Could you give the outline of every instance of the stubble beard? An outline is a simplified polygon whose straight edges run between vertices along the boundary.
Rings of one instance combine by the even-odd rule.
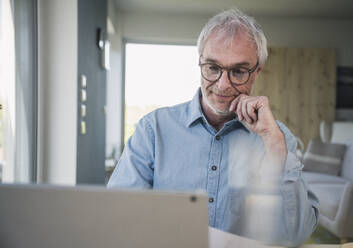
[[[223,111],[218,109],[211,103],[207,97],[207,95],[201,87],[202,97],[202,99],[201,99],[213,113],[219,116],[224,117],[228,117],[232,115],[232,113],[227,109]]]

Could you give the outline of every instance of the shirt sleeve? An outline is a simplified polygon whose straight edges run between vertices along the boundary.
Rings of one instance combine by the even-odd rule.
[[[286,238],[281,245],[289,246],[290,247],[297,246],[305,242],[310,236],[315,229],[318,223],[319,213],[319,209],[318,207],[319,203],[317,198],[312,191],[311,192],[301,175],[303,165],[296,156],[296,150],[297,144],[296,140],[289,130],[282,123],[278,122],[278,124],[285,136],[288,153],[285,166],[285,171],[280,184],[280,190],[283,201],[283,213],[284,217]]]
[[[134,189],[153,188],[154,153],[154,133],[151,126],[148,114],[138,122],[136,129],[133,135],[126,144],[123,152],[112,174],[107,186],[109,188],[136,188]]]

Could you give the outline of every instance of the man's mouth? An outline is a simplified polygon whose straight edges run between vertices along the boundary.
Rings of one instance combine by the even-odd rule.
[[[234,95],[220,94],[213,92],[214,95],[216,95],[216,97],[221,99],[228,100],[232,98],[236,98],[235,97]]]

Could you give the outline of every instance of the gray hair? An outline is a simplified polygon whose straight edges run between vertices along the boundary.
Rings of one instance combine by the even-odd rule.
[[[239,30],[244,30],[248,33],[250,38],[254,41],[257,49],[257,53],[260,65],[264,64],[266,60],[268,55],[267,46],[267,40],[262,29],[253,17],[248,16],[239,10],[237,9],[231,9],[220,13],[212,17],[206,24],[202,30],[199,36],[197,44],[198,48],[199,55],[201,55],[203,51],[205,43],[211,34],[215,31],[222,32],[226,35],[230,37],[234,37]]]

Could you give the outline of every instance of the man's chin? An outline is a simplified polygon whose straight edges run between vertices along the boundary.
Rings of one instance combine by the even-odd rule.
[[[231,112],[227,109],[223,109],[217,108],[213,106],[211,106],[211,108],[215,114],[216,114],[220,116],[230,116],[234,114],[235,113]]]
[[[228,111],[216,111],[216,115],[217,114],[220,116],[225,116],[225,117],[233,115],[232,114],[232,113]]]
[[[208,98],[204,98],[203,101],[213,113],[219,116],[226,117],[228,117],[234,115],[234,112],[230,112],[229,109],[230,103],[222,103],[218,102],[218,104],[211,103]]]

